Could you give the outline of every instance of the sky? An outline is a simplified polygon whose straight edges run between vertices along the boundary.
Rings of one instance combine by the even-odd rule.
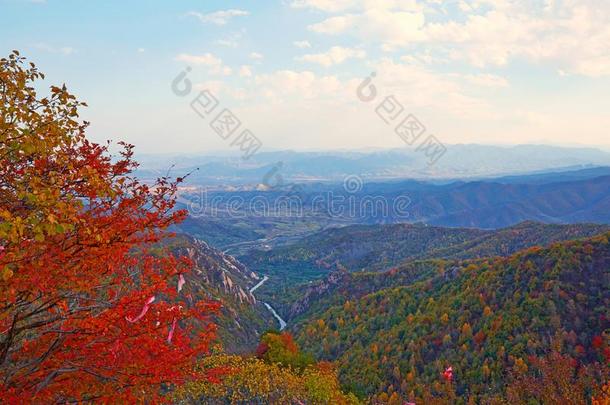
[[[47,74],[44,86],[63,83],[88,106],[81,116],[92,123],[88,135],[96,141],[123,140],[136,145],[136,150],[145,153],[211,153],[231,150],[234,137],[247,130],[261,142],[261,150],[300,149],[307,150],[411,147],[394,130],[409,115],[442,143],[589,145],[610,149],[610,1],[591,0],[451,0],[386,0],[170,1],[154,0],[140,1],[0,0],[0,54],[5,56],[15,48]],[[241,123],[234,133],[218,133],[211,126],[226,108]],[[201,110],[204,98],[216,107],[209,114]],[[372,100],[362,94],[369,94],[372,85],[376,94]],[[194,100],[200,108],[198,113],[191,107]]]

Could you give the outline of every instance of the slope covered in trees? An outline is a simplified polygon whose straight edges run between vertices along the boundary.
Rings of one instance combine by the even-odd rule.
[[[252,267],[266,271],[275,268],[274,278],[283,278],[287,281],[272,290],[264,289],[259,294],[275,304],[284,318],[290,319],[305,312],[310,305],[322,306],[325,302],[317,302],[331,297],[335,289],[350,284],[352,279],[367,279],[369,282],[355,282],[369,293],[383,287],[403,285],[412,281],[414,276],[421,276],[427,266],[419,264],[416,269],[400,272],[390,277],[378,277],[373,274],[357,275],[358,270],[372,271],[386,270],[396,266],[410,266],[405,260],[444,259],[468,259],[495,256],[506,256],[526,248],[536,246],[547,246],[553,242],[592,236],[608,230],[609,226],[590,224],[558,225],[527,222],[508,228],[491,231],[471,229],[440,228],[421,225],[398,224],[392,225],[349,226],[320,232],[294,244],[272,250],[264,253],[258,252],[244,259],[255,262]],[[303,285],[294,285],[291,272],[302,273],[302,268],[314,267],[319,273],[325,269],[332,272],[324,279]],[[343,271],[333,273],[336,268]],[[349,276],[345,272],[354,273]]]
[[[301,272],[307,269],[322,271],[342,266],[352,271],[384,269],[407,258],[420,255],[427,250],[456,245],[484,235],[486,231],[471,229],[446,229],[438,227],[429,227],[425,225],[395,224],[391,225],[356,225],[325,230],[307,237],[293,244],[279,247],[267,252],[256,252],[240,258],[252,268],[280,268],[289,275],[290,271]]]
[[[506,386],[509,382],[510,369],[526,373],[536,358],[549,355],[553,341],[563,344],[562,353],[579,367],[596,363],[605,364],[610,358],[607,330],[609,326],[610,247],[607,233],[587,240],[557,243],[548,248],[531,248],[506,258],[493,258],[461,262],[437,261],[429,277],[405,286],[389,287],[353,300],[349,291],[344,292],[342,302],[318,313],[310,314],[307,321],[298,327],[297,341],[321,359],[338,361],[341,381],[352,391],[364,396],[371,395],[386,397],[394,393],[404,400],[448,394],[440,376],[448,366],[454,371],[450,389],[459,401],[489,401],[506,396]],[[592,372],[598,378],[595,386],[601,387],[599,372]]]
[[[314,234],[292,244],[275,248],[269,251],[255,251],[242,257],[242,261],[254,269],[282,269],[285,274],[293,270],[299,272],[309,269],[319,271],[341,267],[351,272],[364,270],[373,271],[387,269],[408,259],[437,258],[468,258],[510,254],[527,247],[535,245],[545,245],[552,242],[596,235],[609,229],[607,225],[582,224],[566,225],[555,225],[530,222],[525,222],[515,226],[495,231],[465,228],[445,228],[420,224],[356,225],[328,229]]]

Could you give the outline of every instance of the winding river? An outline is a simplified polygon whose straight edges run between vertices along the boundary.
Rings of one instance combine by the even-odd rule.
[[[280,331],[284,329],[287,325],[287,324],[279,315],[272,306],[265,302],[263,302],[264,305],[278,321],[279,323],[279,329]],[[254,291],[263,285],[269,278],[266,274],[262,280],[250,289],[250,293],[254,293]]]

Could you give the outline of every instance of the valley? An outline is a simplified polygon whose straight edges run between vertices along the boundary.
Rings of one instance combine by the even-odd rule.
[[[486,403],[504,392],[502,387],[511,381],[500,375],[528,357],[543,355],[552,344],[561,342],[562,352],[592,365],[609,354],[591,344],[609,328],[607,309],[610,304],[610,259],[608,245],[610,226],[603,215],[588,223],[544,223],[524,212],[524,221],[500,228],[470,227],[449,227],[421,222],[374,221],[367,215],[349,218],[326,216],[313,212],[303,217],[280,216],[269,218],[242,217],[234,225],[250,230],[256,238],[222,245],[225,255],[233,255],[248,272],[259,276],[246,281],[247,290],[266,311],[256,313],[272,328],[294,334],[302,349],[320,359],[333,361],[337,366],[342,387],[360,397],[378,401],[397,393],[402,399],[442,394],[433,383],[444,367],[451,365],[459,377],[452,394],[461,397],[467,395]],[[587,190],[596,190],[596,184],[605,184],[606,178],[588,178],[586,173],[578,173],[579,180],[556,184],[557,178],[550,174],[532,178],[538,190],[567,190],[572,186],[576,194],[586,184]],[[481,183],[438,186],[419,184],[409,190],[442,187],[434,194],[465,189],[481,190],[489,204],[495,198],[503,206],[505,198],[496,195],[503,182],[492,180],[489,184]],[[608,187],[580,195],[578,204],[608,204]],[[478,208],[472,215],[478,217],[478,224],[495,222],[496,213],[483,214]],[[400,192],[399,184],[369,186],[382,191]],[[529,187],[510,178],[510,189],[518,190]],[[212,224],[218,218],[191,218],[192,224],[208,221]],[[571,203],[562,207],[564,213],[569,212]],[[485,391],[480,381],[489,381]],[[509,198],[521,199],[519,192]]]
[[[194,186],[181,192],[178,208],[186,209],[191,215],[175,230],[199,238],[221,249],[230,249],[231,254],[239,256],[254,248],[262,250],[296,241],[315,232],[330,228],[356,224],[421,223],[443,227],[479,228],[489,230],[508,227],[527,221],[556,224],[585,223],[610,223],[610,203],[607,193],[610,183],[610,171],[606,168],[599,168],[531,175],[504,177],[473,181],[455,180],[440,183],[422,180],[400,180],[389,182],[375,182],[362,179],[362,189],[347,191],[341,183],[326,182],[305,183],[296,187],[280,186],[263,190],[207,190]]]
[[[264,302],[263,303],[263,304],[271,313],[279,323],[279,331],[282,331],[287,325],[287,324],[278,314],[273,307],[271,307],[268,303]],[[252,293],[264,284],[269,278],[266,274],[260,282],[250,289],[250,293]]]

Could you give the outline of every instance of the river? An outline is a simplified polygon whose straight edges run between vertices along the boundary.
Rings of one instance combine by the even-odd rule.
[[[279,315],[271,305],[265,302],[263,302],[264,305],[278,321],[279,323],[279,329],[280,331],[284,329],[287,325],[287,324]],[[250,293],[254,293],[254,291],[263,285],[269,278],[266,274],[262,280],[250,289]]]

